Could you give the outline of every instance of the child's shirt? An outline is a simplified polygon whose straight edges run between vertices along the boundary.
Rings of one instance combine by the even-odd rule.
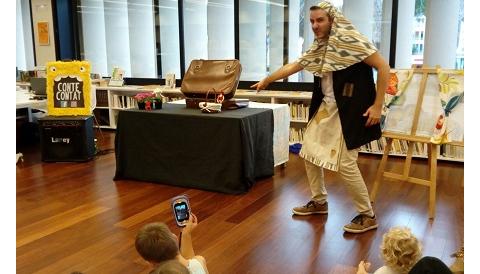
[[[195,258],[188,260],[188,267],[187,267],[191,274],[207,274],[207,272],[203,267],[203,266],[200,261],[199,261]]]
[[[373,274],[400,274],[400,273],[387,266],[383,266],[381,267],[374,272]]]

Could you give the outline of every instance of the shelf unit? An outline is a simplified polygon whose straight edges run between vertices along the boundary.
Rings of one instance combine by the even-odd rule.
[[[102,86],[96,86],[96,93],[97,105],[93,112],[98,123],[97,127],[108,129],[116,129],[116,126],[119,110],[137,108],[136,102],[132,97],[138,93],[143,92],[152,92],[156,88],[161,88],[164,94],[168,96],[165,101],[173,100],[177,97],[183,97],[179,89],[166,89],[161,86],[124,86],[120,87]]]
[[[237,90],[235,94],[235,98],[244,98],[259,102],[266,102],[276,104],[288,104],[290,108],[290,115],[291,117],[290,126],[289,144],[297,143],[301,143],[303,140],[303,134],[308,122],[308,110],[311,99],[311,92],[285,91],[264,91],[258,92],[250,90]]]
[[[291,112],[290,131],[289,144],[302,143],[304,131],[308,123],[308,110],[311,100],[311,92],[287,91],[277,91],[269,90],[258,92],[254,90],[249,90],[237,89],[234,98],[245,98],[252,101],[276,104],[288,104]],[[94,111],[94,113],[101,128],[116,129],[116,123],[119,111],[128,108],[136,108],[136,104],[125,106],[119,106],[114,102],[118,96],[131,97],[140,92],[145,92],[152,91],[157,87],[162,90],[162,94],[166,97],[165,101],[171,101],[185,98],[179,88],[166,88],[163,86],[126,86],[122,87],[97,87],[97,106]],[[459,162],[463,162],[463,147],[450,145],[441,145],[439,150],[438,159]],[[386,142],[385,137],[379,139],[361,147],[361,152],[381,155]],[[408,145],[406,141],[393,144],[390,155],[394,156],[405,156]],[[414,153],[414,157],[421,158],[426,158],[427,149],[416,144]]]

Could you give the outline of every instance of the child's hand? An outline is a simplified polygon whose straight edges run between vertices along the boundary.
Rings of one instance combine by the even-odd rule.
[[[188,222],[187,222],[185,227],[182,229],[182,233],[191,233],[197,225],[197,217],[192,213],[190,213],[190,216]]]
[[[361,261],[358,266],[357,273],[358,274],[368,274],[368,269],[370,268],[371,264],[372,263],[368,262]]]

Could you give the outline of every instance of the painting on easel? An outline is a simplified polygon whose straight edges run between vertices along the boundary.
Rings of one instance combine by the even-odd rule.
[[[464,95],[463,71],[457,70],[451,70],[431,69],[429,73],[424,73],[426,70],[411,69],[406,70],[395,70],[391,72],[391,78],[385,99],[385,103],[382,121],[382,128],[384,132],[402,135],[430,138],[432,143],[463,142],[464,137]],[[418,103],[422,107],[417,108]]]

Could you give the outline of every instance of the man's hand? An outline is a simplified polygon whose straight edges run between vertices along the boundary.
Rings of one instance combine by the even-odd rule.
[[[361,261],[358,266],[357,273],[358,274],[368,274],[368,271],[371,265],[371,263],[367,262]]]
[[[197,219],[197,217],[192,213],[190,213],[189,219],[185,226],[182,230],[182,235],[183,233],[187,233],[191,234],[191,233],[197,225],[198,224]]]
[[[249,87],[252,88],[253,88],[257,90],[258,93],[260,90],[264,90],[270,83],[270,80],[269,82],[268,77],[265,77],[265,78],[255,84]]]
[[[368,117],[367,121],[365,125],[367,127],[369,127],[379,123],[381,116],[382,111],[382,106],[372,105],[367,110],[363,115],[364,117]]]
[[[250,87],[256,89],[258,93],[261,90],[265,89],[270,83],[280,79],[283,79],[289,76],[302,70],[303,70],[303,67],[296,62],[292,62],[292,63],[287,64],[278,69],[274,72],[260,81]]]

